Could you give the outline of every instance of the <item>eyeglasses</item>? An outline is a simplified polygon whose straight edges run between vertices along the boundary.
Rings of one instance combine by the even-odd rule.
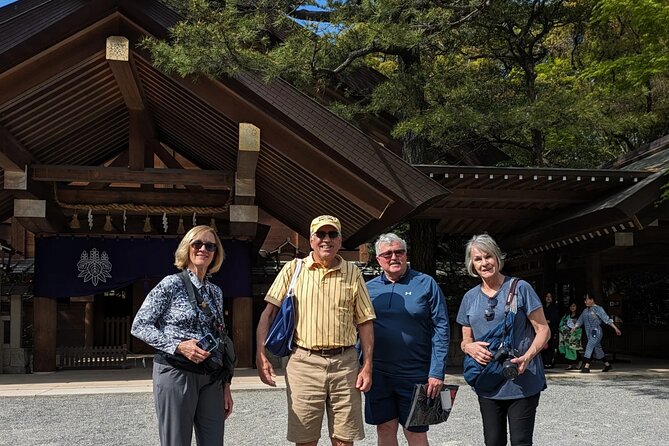
[[[338,237],[339,237],[340,233],[337,231],[317,231],[313,233],[320,239],[324,239],[327,235],[330,239],[334,239]]]
[[[396,250],[392,250],[384,252],[377,255],[379,257],[381,257],[387,260],[390,260],[393,256],[394,255],[398,257],[402,257],[406,254],[406,250],[404,249],[398,249]]]
[[[488,306],[485,311],[484,314],[486,321],[491,321],[494,319],[495,315],[495,309],[498,303],[497,298],[493,298],[488,300]]]
[[[200,240],[194,240],[189,244],[197,251],[198,251],[204,246],[207,252],[216,252],[217,250],[217,244],[215,243],[208,242],[204,242]]]

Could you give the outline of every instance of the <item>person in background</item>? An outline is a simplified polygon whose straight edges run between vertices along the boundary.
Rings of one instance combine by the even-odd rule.
[[[197,445],[223,445],[225,419],[232,413],[233,405],[229,379],[218,373],[214,374],[205,364],[211,353],[198,346],[198,341],[210,333],[218,336],[217,331],[222,330],[223,298],[221,289],[209,281],[209,275],[219,270],[225,257],[221,242],[215,231],[209,226],[200,225],[194,227],[185,234],[175,253],[175,267],[187,271],[187,278],[199,292],[204,304],[193,307],[182,274],[170,275],[161,280],[149,293],[138,311],[131,328],[131,334],[158,350],[153,361],[153,391],[161,445],[190,445],[194,428]],[[211,311],[204,311],[207,306]]]
[[[592,359],[602,360],[604,364],[603,372],[611,371],[612,367],[606,356],[601,344],[603,336],[602,324],[609,325],[614,329],[617,336],[621,336],[621,332],[615,324],[612,318],[609,317],[601,306],[597,305],[594,298],[590,293],[586,293],[584,297],[584,302],[586,306],[572,330],[575,331],[580,327],[584,326],[587,339],[585,350],[583,357],[583,366],[580,371],[583,373],[589,373]]]
[[[295,346],[286,366],[286,380],[288,404],[288,426],[287,439],[299,446],[315,446],[320,438],[323,415],[327,411],[329,435],[333,446],[346,446],[364,438],[364,425],[362,415],[362,392],[368,391],[372,383],[372,357],[374,345],[373,322],[375,315],[361,271],[352,263],[346,261],[337,254],[342,245],[341,226],[339,219],[329,215],[322,215],[311,220],[309,241],[313,252],[305,259],[294,288],[295,322],[294,342]],[[266,355],[264,344],[268,331],[286,293],[298,259],[286,264],[276,278],[266,296],[267,305],[258,322],[256,364],[260,378],[267,385],[276,386],[274,370]],[[364,361],[360,368],[355,345],[359,333]]]
[[[411,269],[407,262],[407,243],[394,233],[380,235],[375,244],[376,258],[384,273],[366,283],[376,315],[374,322],[374,344],[372,386],[365,398],[365,420],[368,424],[377,425],[378,446],[398,446],[397,432],[400,424],[404,427],[403,432],[409,446],[428,446],[427,436],[428,426],[405,427],[410,408],[415,384],[427,384],[427,395],[431,398],[439,397],[443,383],[450,339],[449,332],[449,323],[445,298],[435,280],[430,276]]]
[[[493,391],[481,391],[473,387],[477,393],[483,424],[485,446],[507,446],[507,421],[511,446],[532,445],[536,413],[541,392],[547,387],[542,360],[537,356],[550,336],[550,329],[546,321],[540,300],[533,288],[526,281],[518,280],[516,294],[509,310],[516,313],[512,330],[514,341],[512,345],[514,352],[510,361],[518,366],[518,376],[514,379],[505,380]],[[456,320],[462,327],[461,350],[483,366],[492,361],[495,353],[489,350],[487,342],[479,341],[505,319],[506,300],[513,279],[501,273],[504,263],[504,256],[494,239],[486,234],[473,236],[466,245],[465,256],[465,265],[470,276],[481,278],[481,283],[468,291],[463,298]]]
[[[568,312],[561,318],[559,325],[559,352],[564,356],[568,363],[566,370],[574,370],[581,367],[576,366],[583,348],[581,343],[582,333],[582,328],[571,331],[576,327],[576,323],[579,317],[577,303],[573,301],[569,305]]]
[[[544,367],[547,369],[553,368],[555,364],[555,354],[558,343],[558,330],[560,317],[558,307],[554,300],[552,292],[547,292],[545,296],[545,302],[543,310],[551,332],[551,337],[542,352],[542,358],[544,363]]]

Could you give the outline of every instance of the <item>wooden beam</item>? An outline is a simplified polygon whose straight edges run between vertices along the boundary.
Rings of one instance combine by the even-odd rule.
[[[255,179],[245,179],[235,178],[235,190],[234,203],[238,205],[251,205],[255,203],[256,189],[256,184]]]
[[[46,217],[46,200],[14,199],[14,216],[18,218],[25,217],[32,217],[41,218]]]
[[[23,173],[26,165],[34,162],[34,157],[8,129],[1,125],[0,126],[0,167],[7,172],[9,171],[14,172]]]
[[[65,225],[64,217],[60,211],[53,203],[45,200],[27,199],[14,199],[14,216],[19,223],[29,231],[37,234],[42,233],[56,233],[61,232]]]
[[[256,168],[260,150],[260,129],[253,124],[245,123],[239,123],[239,139],[237,165],[237,177],[243,179],[253,179],[256,175]]]
[[[128,166],[129,152],[130,151],[126,150],[121,153],[110,163],[106,167],[123,167],[127,168]],[[110,185],[110,183],[105,183],[99,182],[97,183],[90,183],[84,188],[91,190],[100,190],[104,189]]]
[[[590,181],[593,177],[598,180],[606,181],[606,176],[617,181],[621,178],[627,179],[642,178],[649,176],[654,172],[639,170],[601,169],[582,170],[584,169],[516,167],[472,166],[432,165],[414,164],[413,167],[438,181],[446,175],[450,178],[456,178],[460,175],[480,175],[482,179],[491,175],[495,178],[510,177],[506,179],[514,180],[520,177],[529,182],[535,181],[534,177],[547,180],[550,176],[552,181],[559,184],[565,176],[567,180],[573,180],[581,177],[583,181]]]
[[[159,169],[153,168],[142,171],[133,171],[126,168],[116,167],[48,165],[31,165],[32,178],[37,181],[47,181],[74,182],[78,181],[95,182],[178,185],[198,185],[230,190],[233,185],[233,176],[230,172],[192,169]]]
[[[152,139],[147,142],[148,146],[155,155],[164,163],[167,168],[174,169],[183,169],[182,164],[173,156],[166,149],[157,139]],[[186,185],[187,189],[193,192],[204,192],[205,190],[202,186]]]
[[[137,76],[131,62],[130,55],[129,41],[126,37],[120,36],[111,36],[106,39],[106,59],[122,94],[128,109],[138,111],[145,110],[145,103]]]
[[[554,212],[534,209],[504,209],[494,208],[490,209],[486,208],[430,208],[418,214],[418,217],[423,218],[451,220],[458,219],[487,219],[489,220],[502,219],[518,221],[539,221],[544,218],[554,214]]]
[[[153,167],[152,158],[146,151],[146,141],[154,136],[154,128],[146,109],[141,87],[130,57],[130,50],[128,38],[121,36],[109,36],[106,41],[106,58],[129,112],[129,169],[134,170],[142,170],[147,167]]]
[[[147,167],[153,167],[153,164],[146,164],[145,142],[146,140],[145,128],[147,127],[146,119],[144,115],[141,111],[133,110],[129,110],[129,159],[128,166],[130,170],[140,171],[145,169]]]
[[[246,205],[230,205],[230,235],[240,237],[254,237],[257,231],[258,217],[258,206]]]
[[[255,180],[257,163],[260,150],[260,129],[252,124],[246,123],[239,123],[239,140],[237,162],[237,168],[235,182],[235,192],[234,203],[238,205],[251,205],[255,202],[256,188],[256,184]]]
[[[125,188],[109,188],[100,191],[96,190],[78,189],[71,188],[65,189],[59,188],[57,192],[58,201],[71,205],[81,205],[82,209],[89,205],[124,203],[139,203],[151,206],[188,206],[219,207],[224,206],[228,199],[229,191],[192,192],[184,190],[172,189],[155,189],[151,191],[144,191],[139,189]]]
[[[451,194],[446,197],[445,201],[461,201],[484,202],[498,203],[502,201],[513,203],[530,203],[569,204],[588,202],[592,200],[592,195],[579,191],[534,190],[502,189],[498,188],[492,189],[464,188],[451,187]]]

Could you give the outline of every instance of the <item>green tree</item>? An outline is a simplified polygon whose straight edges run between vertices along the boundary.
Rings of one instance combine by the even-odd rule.
[[[600,104],[606,128],[605,137],[609,144],[627,150],[633,150],[666,134],[669,130],[669,4],[663,0],[598,0],[595,4],[590,25],[585,34],[585,41],[579,54],[583,65],[582,76],[593,86],[588,98]]]

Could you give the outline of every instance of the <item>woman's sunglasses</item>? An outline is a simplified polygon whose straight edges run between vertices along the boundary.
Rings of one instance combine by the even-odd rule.
[[[217,251],[217,247],[216,243],[207,242],[203,242],[200,240],[194,240],[189,244],[197,251],[198,251],[204,246],[207,252],[215,252]]]
[[[494,319],[495,315],[495,309],[498,303],[497,298],[493,298],[488,300],[488,306],[485,311],[484,314],[486,321],[491,321]]]

